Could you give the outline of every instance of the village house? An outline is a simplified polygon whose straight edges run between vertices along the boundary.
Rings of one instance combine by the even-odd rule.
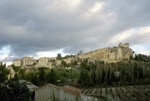
[[[22,66],[33,66],[35,62],[36,64],[37,60],[35,59],[32,58],[34,57],[23,57],[22,60]]]
[[[35,101],[99,101],[98,99],[92,96],[84,94],[84,93],[81,92],[84,90],[82,90],[78,88],[73,87],[68,85],[64,86],[57,86],[53,84],[49,84],[45,85],[35,90]],[[85,92],[86,88],[84,91]]]
[[[35,101],[79,101],[81,92],[83,91],[77,88],[72,87],[67,85],[68,86],[64,86],[62,87],[51,84],[46,84],[48,85],[45,85],[41,87],[36,90],[35,91]]]
[[[46,57],[41,57],[43,58],[39,58],[37,64],[34,66],[38,68],[41,67],[51,68],[51,63],[49,62],[50,60],[50,58]]]
[[[16,66],[21,66],[22,64],[21,63],[21,59],[17,59],[13,60],[13,65]]]

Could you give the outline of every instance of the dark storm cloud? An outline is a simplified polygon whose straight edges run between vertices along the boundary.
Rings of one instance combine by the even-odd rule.
[[[150,2],[149,0],[89,0],[82,0],[77,5],[75,0],[73,3],[68,0],[32,0],[28,1],[24,0],[0,0],[0,47],[10,45],[11,49],[10,56],[36,55],[36,52],[41,51],[47,51],[51,50],[64,49],[65,52],[73,53],[77,53],[79,50],[88,51],[95,49],[104,47],[114,45],[114,43],[109,43],[110,39],[117,34],[126,30],[134,28],[138,28],[142,27],[149,26],[150,20],[149,6]],[[95,7],[96,3],[98,4],[103,2],[103,4],[97,12],[90,11]],[[133,42],[132,40],[132,44],[136,44]]]

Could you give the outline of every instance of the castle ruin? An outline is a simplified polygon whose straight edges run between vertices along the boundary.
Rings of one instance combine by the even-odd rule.
[[[97,49],[97,50],[86,53],[79,55],[77,56],[80,58],[87,58],[94,59],[98,60],[97,59],[101,60],[105,62],[111,63],[112,62],[118,62],[122,60],[128,60],[131,58],[129,57],[133,55],[133,52],[131,48],[129,48],[129,43],[125,43],[125,44],[120,43],[118,47],[106,48],[101,49]]]

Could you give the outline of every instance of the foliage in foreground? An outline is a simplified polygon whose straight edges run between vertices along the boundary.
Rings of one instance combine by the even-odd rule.
[[[31,94],[29,89],[27,88],[26,83],[19,83],[19,80],[17,75],[14,75],[16,76],[12,79],[8,81],[3,84],[0,85],[0,100],[3,101],[31,101]]]
[[[6,68],[6,64],[1,64],[0,67],[0,83],[4,83],[3,82],[8,79],[7,77],[10,71],[7,69]]]

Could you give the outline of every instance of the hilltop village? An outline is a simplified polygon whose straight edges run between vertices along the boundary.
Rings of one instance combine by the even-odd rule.
[[[15,82],[13,87],[10,88],[16,87],[16,85],[20,85],[17,83],[20,82],[20,84],[24,84],[24,82],[27,82],[26,86],[29,88],[33,95],[33,99],[36,101],[43,101],[57,99],[54,101],[80,101],[79,98],[83,101],[98,101],[99,99],[106,100],[122,101],[122,100],[126,99],[126,101],[130,99],[137,101],[140,99],[140,101],[149,101],[149,93],[148,93],[150,81],[150,56],[145,55],[141,54],[135,54],[129,46],[129,42],[124,44],[121,43],[117,46],[105,48],[95,50],[90,52],[84,53],[79,52],[77,55],[71,55],[63,57],[59,54],[54,58],[44,57],[37,59],[28,56],[18,59],[13,60],[13,64],[6,68],[6,64],[0,63],[0,76],[4,76],[0,78],[1,83],[5,82],[8,80],[11,86],[13,81]],[[131,96],[127,96],[125,92],[129,92]],[[5,89],[8,89],[7,85],[4,85]],[[139,95],[144,97],[136,96],[135,93]],[[136,85],[144,85],[138,87]],[[0,96],[0,99],[4,97]],[[123,95],[125,97],[119,97]],[[135,91],[134,93],[130,90]],[[125,86],[127,86],[125,91]],[[22,88],[21,91],[25,88]],[[142,91],[142,93],[138,91]],[[94,95],[99,95],[97,96]]]
[[[78,69],[82,61],[84,61],[86,58],[88,62],[96,63],[94,62],[98,61],[102,61],[106,63],[115,63],[124,60],[129,60],[132,55],[133,57],[133,53],[134,53],[130,47],[129,48],[129,43],[124,43],[126,44],[119,43],[119,46],[110,47],[106,48],[99,49],[89,52],[81,54],[73,55],[62,57],[60,56],[59,58],[58,56],[56,57],[51,58],[47,57],[42,57],[38,59],[35,59],[32,57],[27,56],[22,58],[23,59],[17,59],[13,60],[13,64],[9,66],[8,67],[8,68],[10,71],[9,79],[10,77],[14,77],[15,73],[12,67],[13,65],[19,67],[21,67],[21,69],[26,69],[27,72],[31,72],[32,71],[42,67],[45,68],[53,69],[52,68],[69,69]]]
[[[118,62],[122,60],[129,60],[129,59],[133,54],[133,52],[131,48],[129,48],[129,43],[125,43],[125,44],[120,43],[118,47],[107,48],[99,49],[86,53],[76,55],[72,55],[64,57],[59,58],[57,57],[54,58],[44,57],[37,59],[32,58],[34,57],[24,57],[21,59],[17,59],[13,60],[13,65],[16,66],[22,66],[20,67],[26,69],[33,68],[37,68],[42,67],[49,68],[53,68],[61,66],[64,64],[70,64],[70,66],[66,66],[71,68],[71,64],[73,64],[77,66],[78,65],[79,65],[82,60],[87,59],[89,59],[87,60],[91,62],[98,61],[102,61],[110,63],[113,62]]]

